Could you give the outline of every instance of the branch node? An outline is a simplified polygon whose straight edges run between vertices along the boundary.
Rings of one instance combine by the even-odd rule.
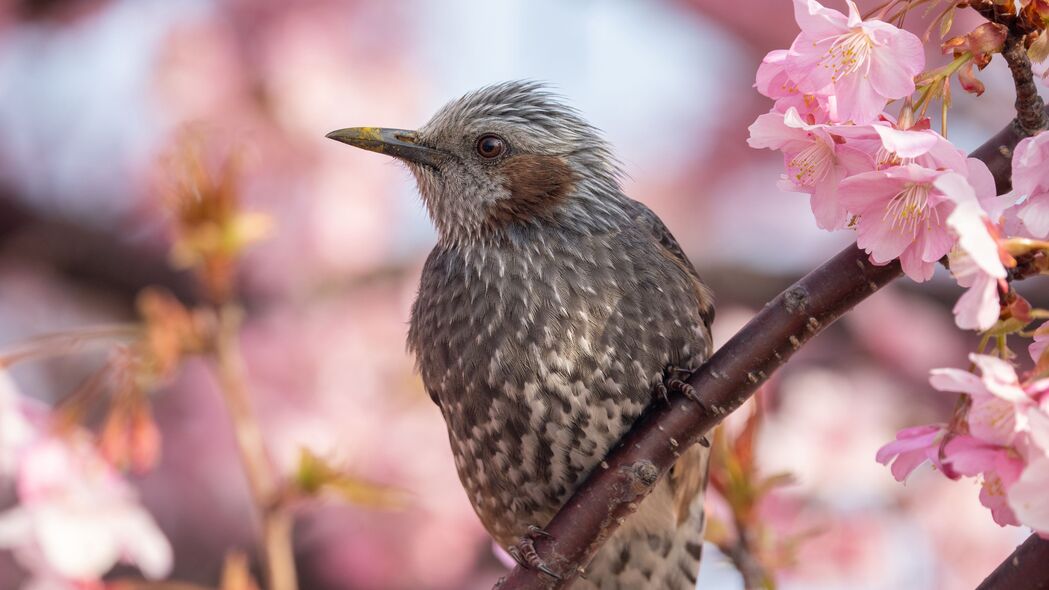
[[[796,285],[788,289],[784,294],[784,306],[789,313],[796,314],[805,313],[808,306],[809,293],[805,287],[801,285]]]

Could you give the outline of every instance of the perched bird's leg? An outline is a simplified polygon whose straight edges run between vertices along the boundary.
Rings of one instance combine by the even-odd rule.
[[[698,401],[695,389],[685,381],[690,378],[693,373],[694,369],[686,369],[672,365],[668,365],[664,370],[663,380],[661,384],[657,387],[657,391],[661,391],[664,398],[666,398],[667,392],[677,392],[694,401]]]
[[[669,405],[670,402],[668,390],[666,382],[666,378],[665,373],[660,381],[656,382],[654,389],[655,394],[662,400],[664,404]]]
[[[524,567],[537,570],[557,580],[562,580],[561,576],[548,567],[536,551],[534,544],[535,539],[542,537],[552,538],[551,534],[539,527],[534,525],[529,525],[527,533],[519,540],[518,544],[509,548],[508,552],[515,560],[519,564]]]
[[[664,370],[663,380],[656,387],[656,392],[662,396],[664,402],[669,403],[668,392],[679,392],[686,397],[702,405],[693,386],[687,383],[687,379],[691,377],[695,369],[686,369],[672,365],[668,365]],[[702,446],[706,448],[710,448],[710,442],[707,436],[702,436],[698,442]]]

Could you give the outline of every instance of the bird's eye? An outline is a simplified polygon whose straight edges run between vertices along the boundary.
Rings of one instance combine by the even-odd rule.
[[[507,147],[505,141],[499,136],[492,134],[485,134],[478,138],[476,145],[476,149],[479,155],[487,159],[494,159],[505,153]]]

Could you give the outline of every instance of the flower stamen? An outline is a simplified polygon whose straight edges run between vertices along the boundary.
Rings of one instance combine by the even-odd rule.
[[[788,167],[793,171],[792,178],[797,186],[810,187],[824,179],[834,166],[835,160],[833,149],[823,141],[817,140],[794,156],[788,163]]]
[[[836,82],[841,78],[849,75],[864,67],[869,70],[870,64],[869,58],[873,44],[872,39],[860,28],[837,38],[830,47],[821,62],[823,67],[831,70],[832,81]]]
[[[905,188],[894,196],[889,202],[886,208],[883,220],[891,219],[891,228],[910,233],[912,236],[916,236],[919,226],[929,221],[929,199],[930,185],[926,183],[909,183]],[[934,208],[932,212],[936,223],[939,223],[938,213]]]

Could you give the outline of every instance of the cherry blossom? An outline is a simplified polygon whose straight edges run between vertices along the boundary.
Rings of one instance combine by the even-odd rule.
[[[1021,384],[1013,366],[1005,361],[988,355],[970,354],[970,361],[982,372],[980,377],[962,369],[947,368],[935,369],[931,372],[930,383],[938,391],[966,393],[972,397],[972,404],[968,416],[969,431],[975,437],[988,443],[1003,446],[1013,446],[1016,442],[1016,437],[1027,428],[1026,409],[1036,403]]]
[[[927,461],[938,464],[939,460],[938,454],[941,442],[946,431],[945,424],[934,424],[911,427],[899,431],[896,436],[896,440],[885,445],[877,451],[876,460],[880,463],[887,465],[891,464],[890,468],[893,475],[897,480],[902,482],[916,469]]]
[[[982,476],[982,483],[979,498],[982,505],[989,509],[995,522],[1001,526],[1021,524],[1008,502],[1007,492],[1020,477],[1024,467],[1024,463],[1015,452],[1008,448],[991,444],[976,437],[963,435],[952,439],[944,448],[945,460],[951,470],[957,474],[967,476]]]
[[[763,95],[774,100],[773,112],[784,113],[790,108],[794,108],[804,120],[813,123],[825,123],[828,119],[828,111],[833,109],[832,103],[834,99],[830,94],[830,87],[823,93],[804,93],[798,90],[797,85],[788,75],[785,64],[789,53],[787,50],[775,50],[768,53],[759,66],[756,75],[755,88]]]
[[[999,246],[990,229],[992,216],[996,211],[987,212],[978,200],[972,187],[959,174],[947,174],[936,181],[943,191],[956,196],[956,207],[947,219],[947,225],[958,238],[958,244],[951,259],[951,271],[960,284],[968,289],[953,309],[958,327],[965,329],[987,330],[997,321],[1000,310],[998,283],[1006,277],[1006,271],[1001,259]]]
[[[135,563],[148,578],[162,578],[170,571],[172,559],[171,548],[151,517],[137,502],[131,489],[97,453],[87,439],[70,440],[48,437],[38,441],[25,450],[19,470],[17,485],[20,505],[0,514],[0,547],[19,548],[23,551],[38,552],[55,571],[72,581],[96,581],[118,562]]]
[[[750,135],[748,142],[751,147],[782,150],[787,173],[781,178],[780,189],[804,192],[811,194],[811,206],[818,225],[824,229],[842,228],[847,220],[847,211],[837,199],[838,187],[843,179],[853,174],[873,169],[873,162],[867,154],[837,139],[833,133],[839,129],[834,126],[809,124],[803,121],[795,108],[791,107],[783,114],[773,112],[761,116],[749,127]]]
[[[1004,267],[1001,276],[988,272],[980,266],[963,249],[955,248],[949,255],[950,270],[960,286],[966,287],[966,291],[958,300],[953,309],[956,325],[961,329],[987,330],[995,324],[1000,314],[999,280],[1005,276]]]
[[[97,581],[118,562],[134,564],[149,578],[162,578],[170,571],[172,563],[171,547],[147,511],[138,504],[133,490],[97,452],[88,433],[75,429],[61,435],[54,433],[42,412],[17,392],[6,374],[0,372],[0,460],[0,478],[13,477],[19,503],[0,514],[0,548],[11,549],[22,563],[41,579],[59,579],[72,584],[87,585]]]
[[[1049,235],[1049,134],[1042,132],[1038,135],[1022,140],[1015,149],[1012,161],[1013,194],[1024,199],[1020,204],[1016,214],[1033,237],[1043,238]]]
[[[959,174],[940,171],[913,164],[906,164],[852,176],[841,183],[838,196],[842,204],[858,218],[856,224],[858,246],[868,251],[876,264],[885,264],[898,257],[905,273],[917,282],[931,278],[937,262],[953,248],[956,239],[946,221],[959,202],[968,202],[976,190],[959,192],[970,181]],[[967,206],[953,224],[967,228],[971,225],[965,218],[979,213],[977,209]],[[972,168],[969,174],[982,186],[988,186],[981,176],[990,174],[984,169]]]
[[[1049,481],[1049,417],[1044,403],[1049,397],[1049,378],[1023,383],[1010,363],[988,355],[972,354],[969,359],[979,371],[979,375],[956,368],[935,369],[931,373],[930,384],[939,391],[968,394],[972,401],[966,417],[966,431],[954,432],[941,425],[919,426],[900,431],[896,438],[878,451],[877,460],[884,464],[892,463],[893,476],[902,481],[918,466],[929,459],[953,479],[959,476],[982,477],[980,502],[990,510],[996,523],[1004,526],[1024,524],[1049,534],[1049,498],[1043,493]]]
[[[914,77],[924,69],[925,59],[921,41],[913,34],[881,21],[862,19],[854,2],[847,0],[849,15],[825,7],[815,0],[795,0],[795,17],[801,30],[791,47],[785,62],[785,70],[801,92],[833,96],[835,108],[831,115],[832,121],[865,124],[876,120],[888,101],[908,96],[915,90]]]
[[[1041,536],[1049,538],[1049,495],[1045,494],[1049,486],[1049,417],[1044,408],[1033,408],[1028,411],[1028,422],[1030,426],[1031,452],[1030,462],[1016,481],[1009,489],[1007,495],[1008,503],[1019,521],[1036,530]]]

